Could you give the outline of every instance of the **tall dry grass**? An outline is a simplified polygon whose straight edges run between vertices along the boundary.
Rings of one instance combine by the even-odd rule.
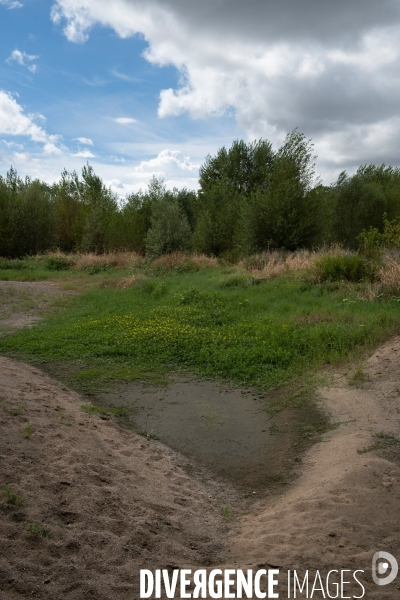
[[[384,255],[383,258],[383,265],[378,274],[379,279],[385,291],[396,294],[400,292],[400,254],[392,252]]]
[[[125,269],[141,267],[145,262],[144,257],[134,252],[112,252],[100,255],[92,253],[86,253],[78,255],[76,260],[72,268],[78,270],[83,270],[95,267],[99,267],[105,265],[111,267]]]
[[[172,269],[186,266],[190,269],[195,270],[201,270],[206,268],[215,267],[218,265],[218,260],[214,257],[207,256],[204,254],[190,254],[182,252],[175,252],[168,254],[164,254],[150,262],[150,266],[155,269]]]
[[[272,279],[291,272],[301,272],[311,268],[313,266],[317,253],[305,250],[292,253],[277,251],[273,251],[253,256],[240,262],[238,267],[251,273],[254,279],[261,279],[263,280]]]

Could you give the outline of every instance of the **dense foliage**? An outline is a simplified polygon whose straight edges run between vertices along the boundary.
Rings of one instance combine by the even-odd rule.
[[[123,202],[106,186],[90,165],[84,167],[81,175],[64,171],[59,181],[51,186],[38,180],[21,179],[12,167],[4,177],[0,176],[0,256],[11,258],[47,251],[57,247],[66,252],[81,251],[100,253],[121,249],[134,251],[152,256],[179,250],[194,250],[217,256],[235,257],[274,248],[290,250],[315,247],[336,242],[353,249],[384,244],[397,245],[400,210],[400,169],[386,166],[363,165],[352,177],[344,171],[332,186],[322,186],[315,174],[315,162],[311,141],[296,129],[286,137],[281,149],[274,151],[270,142],[261,140],[250,143],[235,140],[230,149],[221,148],[215,156],[208,156],[200,169],[198,192],[177,189],[167,190],[162,179],[152,178],[147,190],[128,195]]]

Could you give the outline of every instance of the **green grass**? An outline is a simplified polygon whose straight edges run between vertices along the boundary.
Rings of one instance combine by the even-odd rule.
[[[51,538],[52,536],[51,530],[47,526],[43,526],[38,524],[29,524],[27,527],[27,531],[28,533],[37,537]]]
[[[28,423],[21,431],[21,436],[27,439],[28,439],[31,437],[35,430],[32,424]]]
[[[19,493],[14,491],[10,486],[4,485],[1,490],[0,495],[4,498],[4,502],[0,502],[0,508],[11,509],[17,507],[22,507],[26,505],[26,502],[24,501]]]
[[[367,453],[373,451],[386,449],[393,446],[400,446],[400,440],[395,437],[395,436],[381,432],[374,435],[377,440],[373,444],[366,448],[356,451],[360,454]]]
[[[234,519],[234,515],[232,509],[233,508],[229,505],[224,506],[220,511],[221,516],[227,521],[231,521]]]
[[[329,284],[308,285],[289,277],[283,277],[254,286],[243,286],[236,280],[221,286],[222,269],[207,269],[196,273],[177,273],[167,276],[159,276],[128,289],[92,288],[75,299],[65,308],[31,329],[24,330],[0,339],[0,352],[37,362],[69,365],[77,384],[97,386],[112,380],[130,380],[155,376],[160,378],[168,372],[187,370],[201,376],[219,378],[241,384],[273,389],[305,374],[310,374],[321,366],[357,357],[390,335],[400,331],[400,312],[398,303],[387,300],[375,302],[357,299],[348,302],[338,286],[333,287]]]

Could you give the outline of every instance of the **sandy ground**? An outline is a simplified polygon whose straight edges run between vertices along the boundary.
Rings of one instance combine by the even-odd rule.
[[[353,571],[360,568],[366,572],[359,578],[366,589],[365,598],[388,600],[400,597],[400,576],[388,586],[376,586],[371,580],[371,559],[379,549],[392,553],[400,563],[400,460],[398,443],[384,450],[358,453],[376,442],[375,434],[382,433],[400,437],[400,336],[387,342],[367,360],[366,367],[371,379],[360,388],[349,386],[345,377],[336,375],[331,386],[321,391],[321,402],[339,426],[324,436],[322,442],[310,448],[300,463],[300,475],[285,493],[275,497],[258,495],[250,504],[243,504],[235,490],[220,482],[208,472],[155,440],[148,441],[112,420],[81,412],[82,399],[37,369],[0,357],[0,490],[5,485],[20,495],[23,505],[0,499],[0,600],[38,598],[51,600],[91,598],[100,600],[138,598],[139,568],[178,568],[280,568],[280,597],[287,597],[285,582],[287,569],[295,569],[303,576],[307,568],[313,576],[318,569],[324,578],[330,569]],[[246,513],[228,522],[221,514],[221,508],[229,504]],[[361,588],[354,583],[345,586],[344,596],[361,596]],[[33,525],[49,528],[51,538],[26,530]],[[324,598],[323,592],[315,592],[313,598]]]
[[[373,436],[377,433],[391,434],[399,438],[400,426],[400,336],[384,344],[367,360],[366,367],[371,380],[360,389],[348,385],[344,377],[336,376],[333,386],[321,391],[323,405],[330,411],[333,422],[339,423],[338,428],[326,435],[324,441],[310,449],[303,460],[302,474],[289,492],[274,501],[265,503],[261,500],[241,521],[231,540],[232,553],[237,565],[271,564],[286,569],[298,569],[302,573],[307,569],[320,569],[326,573],[329,569],[365,569],[363,580],[367,590],[366,598],[400,598],[400,578],[384,588],[371,583],[371,561],[374,553],[381,550],[389,552],[400,561],[400,445],[377,452],[357,453],[376,442]]]
[[[155,441],[148,441],[113,421],[82,413],[80,396],[55,383],[35,368],[0,357],[0,377],[1,399],[0,424],[1,486],[7,485],[21,496],[25,506],[11,505],[0,510],[0,598],[4,600],[24,598],[74,599],[87,598],[105,599],[137,597],[138,568],[172,568],[187,565],[209,565],[219,560],[224,553],[224,537],[227,527],[214,500],[218,493],[212,484],[201,484],[199,474],[194,478],[187,475],[188,461]],[[34,523],[50,528],[52,537],[48,538],[28,533],[26,528]],[[34,430],[29,438],[23,436],[28,423]]]

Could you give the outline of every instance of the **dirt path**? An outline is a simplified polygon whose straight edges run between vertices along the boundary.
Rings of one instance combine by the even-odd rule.
[[[30,327],[38,321],[48,312],[64,301],[69,296],[73,295],[73,292],[63,290],[57,282],[45,281],[36,281],[32,282],[18,281],[4,281],[0,280],[0,336],[24,327]]]

